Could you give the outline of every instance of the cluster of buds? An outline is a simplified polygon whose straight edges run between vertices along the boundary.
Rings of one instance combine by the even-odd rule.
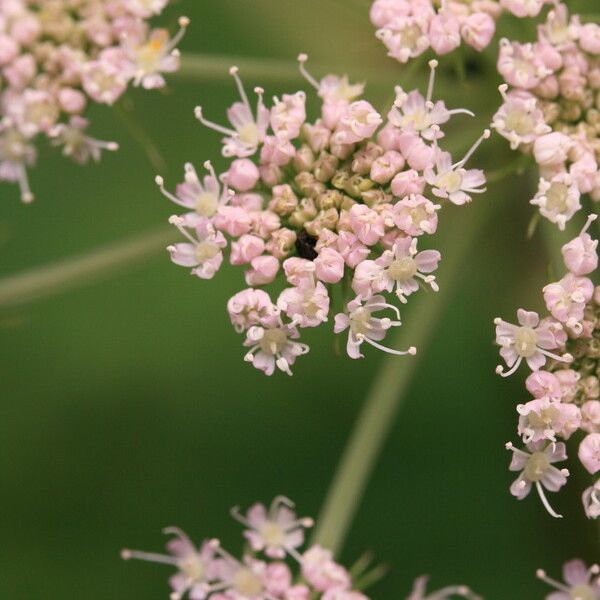
[[[162,73],[178,70],[179,57],[175,47],[182,37],[189,21],[183,16],[180,20],[180,30],[172,39],[164,29],[150,30],[147,20],[162,11],[168,0],[0,0],[0,180],[19,183],[22,201],[29,202],[33,200],[26,170],[36,163],[38,138],[49,138],[52,145],[62,147],[63,154],[83,164],[90,158],[98,160],[102,150],[116,150],[118,144],[95,139],[86,134],[88,122],[84,115],[89,103],[113,104],[131,84],[155,89],[164,85]]]
[[[526,497],[534,484],[547,510],[556,517],[545,496],[543,488],[556,493],[567,481],[568,471],[552,465],[567,459],[565,442],[573,436],[579,440],[578,457],[584,468],[594,477],[600,470],[600,286],[595,286],[589,275],[595,272],[598,266],[597,240],[593,240],[587,230],[597,216],[592,214],[580,234],[562,247],[562,255],[568,272],[563,278],[543,287],[543,297],[549,315],[540,320],[538,314],[519,309],[517,326],[496,318],[496,341],[501,347],[500,354],[510,369],[506,373],[501,365],[496,371],[503,376],[513,374],[524,360],[532,371],[524,383],[534,399],[516,407],[519,415],[518,432],[525,446],[524,450],[516,449],[511,443],[506,446],[514,453],[510,469],[521,473],[511,487],[511,493],[519,499]],[[583,493],[584,510],[589,518],[600,517],[600,479]]]
[[[588,193],[595,202],[600,199],[600,25],[593,23],[582,24],[578,15],[570,17],[564,4],[558,4],[549,13],[545,23],[538,26],[537,41],[523,44],[502,39],[498,61],[498,69],[506,83],[499,87],[504,101],[493,120],[493,127],[510,142],[512,148],[533,156],[539,169],[540,176],[538,189],[531,203],[539,208],[540,214],[563,229],[565,225],[581,207],[580,197]]]
[[[254,112],[235,67],[230,70],[242,98],[228,110],[230,129],[207,120],[198,106],[195,115],[204,125],[224,134],[223,156],[234,158],[228,170],[218,178],[209,161],[204,165],[208,172],[201,180],[191,163],[186,165],[184,182],[178,185],[175,194],[166,191],[162,177],[156,179],[164,195],[189,212],[169,219],[188,240],[168,247],[173,263],[192,268],[192,274],[204,279],[212,278],[224,260],[224,251],[230,238],[229,263],[246,266],[245,281],[249,287],[230,298],[227,309],[236,331],[245,334],[246,360],[270,376],[277,368],[289,374],[296,357],[308,351],[308,346],[298,341],[300,328],[317,327],[329,319],[332,286],[341,287],[339,297],[352,290],[335,316],[335,333],[348,329],[347,354],[352,358],[362,358],[361,347],[365,343],[393,354],[415,354],[414,346],[403,352],[381,345],[389,329],[401,325],[399,308],[385,299],[387,293],[402,304],[423,285],[438,290],[434,274],[441,257],[437,250],[421,248],[426,237],[436,232],[442,202],[463,205],[471,200],[471,194],[484,192],[484,172],[464,167],[476,148],[491,132],[487,130],[462,159],[456,161],[437,144],[444,135],[440,127],[455,113],[471,113],[463,109],[449,110],[443,101],[432,101],[436,61],[432,61],[427,95],[397,87],[395,101],[385,120],[368,101],[358,98],[364,86],[347,82],[347,78],[330,75],[317,82],[305,69],[306,55],[299,56],[300,71],[322,99],[320,117],[313,123],[306,121],[305,92],[276,97],[271,108],[265,107],[262,88],[256,88],[257,106]],[[275,303],[260,286],[271,284],[282,271],[287,285]],[[387,310],[390,316],[375,315]]]
[[[563,578],[564,582],[557,581],[547,576],[545,570],[539,569],[536,573],[537,577],[542,581],[557,590],[546,596],[546,600],[596,600],[600,599],[600,577],[597,576],[600,572],[600,568],[598,564],[594,564],[589,567],[580,559],[574,559],[567,562],[563,565]]]
[[[420,55],[430,48],[438,55],[448,54],[464,42],[476,50],[481,51],[491,43],[496,27],[496,21],[503,12],[507,11],[518,17],[533,17],[538,15],[542,9],[551,0],[476,0],[467,2],[459,0],[375,0],[371,7],[370,15],[373,25],[378,28],[376,34],[388,49],[388,55],[402,63]]]
[[[275,498],[268,509],[263,504],[254,504],[244,516],[237,507],[231,510],[232,516],[245,527],[243,534],[248,548],[241,558],[235,557],[224,549],[217,538],[204,540],[198,548],[180,529],[172,527],[165,529],[165,533],[174,536],[167,544],[167,555],[125,549],[121,553],[123,560],[136,559],[171,565],[177,569],[177,573],[170,578],[171,600],[180,600],[187,596],[191,600],[309,600],[368,600],[367,596],[353,588],[353,578],[348,570],[334,560],[332,552],[315,543],[302,551],[306,528],[312,526],[312,518],[298,518],[294,511],[294,506],[287,498],[280,496]],[[428,595],[425,590],[427,578],[422,576],[415,583],[414,589],[407,600],[447,600],[457,595],[472,600],[479,600],[466,586],[451,586]],[[289,566],[292,562],[298,567],[294,570]],[[355,579],[362,577],[360,573],[354,573]]]

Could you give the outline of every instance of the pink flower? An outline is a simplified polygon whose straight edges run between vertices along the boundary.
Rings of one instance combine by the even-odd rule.
[[[240,265],[249,263],[255,258],[263,253],[265,249],[265,243],[263,239],[251,234],[244,234],[236,241],[232,242],[231,247],[230,262],[234,265]]]
[[[278,322],[278,311],[271,301],[269,295],[262,290],[258,289],[248,288],[234,295],[227,303],[227,308],[231,321],[234,326],[235,330],[239,333],[255,325],[262,325],[269,326]]]
[[[415,194],[419,195],[423,193],[426,185],[425,179],[414,169],[410,169],[399,173],[394,177],[391,183],[391,189],[394,196],[401,198],[410,195]]]
[[[589,487],[583,492],[582,499],[586,516],[591,519],[595,519],[600,517],[600,479],[595,482],[595,484]]]
[[[251,269],[245,270],[245,281],[248,286],[254,286],[265,285],[272,282],[275,278],[279,269],[279,262],[277,258],[267,255],[262,255],[254,258],[250,261]]]
[[[203,542],[200,548],[196,548],[186,534],[175,526],[164,529],[165,534],[172,534],[176,536],[167,543],[168,555],[157,554],[126,549],[122,550],[121,557],[125,560],[135,559],[173,565],[179,571],[168,580],[173,591],[171,598],[175,600],[180,600],[188,593],[190,600],[199,600],[205,597],[208,583],[216,574],[217,566],[215,554],[216,546],[213,540]]]
[[[593,565],[588,568],[582,560],[574,559],[564,564],[563,569],[563,574],[564,584],[548,577],[544,570],[540,569],[536,572],[536,576],[551,587],[559,591],[554,592],[546,596],[546,600],[570,600],[585,599],[594,600],[600,598],[600,580],[596,577],[600,570],[599,565]]]
[[[203,279],[211,279],[219,269],[223,260],[222,249],[228,244],[220,231],[215,231],[214,227],[207,221],[198,224],[195,228],[197,238],[193,237],[185,228],[183,219],[174,215],[170,220],[189,241],[189,243],[180,243],[168,246],[168,250],[174,263],[181,266],[193,267],[191,273]]]
[[[227,157],[235,156],[241,158],[252,156],[257,150],[260,144],[265,139],[270,120],[270,112],[265,107],[263,101],[263,89],[255,88],[258,98],[256,110],[256,116],[254,116],[247,96],[239,76],[237,67],[232,67],[229,73],[233,76],[242,101],[234,103],[227,111],[228,118],[234,129],[223,127],[205,119],[201,107],[196,107],[195,112],[196,118],[204,125],[221,133],[225,134],[223,150],[223,155]]]
[[[538,191],[530,203],[538,206],[541,214],[552,222],[557,224],[560,230],[564,230],[566,224],[581,207],[580,200],[580,192],[571,176],[566,171],[553,176],[550,181],[540,177]]]
[[[350,575],[343,567],[334,561],[332,553],[318,545],[313,545],[303,554],[301,564],[303,577],[308,581],[311,586],[321,593],[331,589],[349,589],[351,582]]]
[[[562,165],[567,159],[568,152],[573,145],[573,141],[566,135],[560,132],[553,132],[541,136],[536,139],[534,144],[533,151],[536,162],[542,166],[553,166]]]
[[[578,455],[579,459],[588,472],[593,475],[599,471],[600,471],[600,433],[589,433],[583,440],[579,446]]]
[[[392,211],[394,224],[406,234],[409,236],[419,236],[425,233],[432,234],[437,230],[438,219],[437,212],[441,207],[439,204],[435,204],[420,194],[412,194],[394,204]]]
[[[495,22],[491,15],[486,12],[474,12],[463,19],[460,31],[462,37],[466,43],[477,51],[481,51],[489,46],[495,33]]]
[[[597,215],[591,214],[588,218],[585,225],[578,236],[562,247],[562,254],[566,266],[573,274],[581,276],[590,274],[596,270],[598,266],[598,255],[597,250],[598,244],[598,240],[593,240],[587,231],[592,222],[596,221]]]
[[[419,289],[419,279],[430,286],[435,291],[439,291],[434,275],[427,275],[436,270],[441,257],[440,252],[433,250],[417,251],[417,239],[408,237],[397,239],[391,250],[387,250],[374,262],[383,268],[381,272],[381,283],[377,286],[379,291],[386,290],[391,293],[396,288],[396,294],[402,302],[406,302],[406,297]]]
[[[422,171],[432,165],[435,159],[435,150],[424,141],[422,137],[412,132],[408,131],[401,134],[398,139],[399,149],[406,160],[410,168],[418,171]]]
[[[558,470],[553,464],[567,459],[564,442],[546,444],[541,443],[531,444],[527,447],[531,453],[516,448],[510,443],[506,444],[506,448],[514,453],[509,467],[510,471],[520,471],[519,475],[510,488],[511,494],[520,500],[526,497],[531,490],[534,483],[539,496],[544,506],[551,516],[558,518],[562,517],[551,508],[546,498],[543,488],[556,493],[566,483],[569,473],[567,469]]]
[[[218,209],[213,221],[216,228],[224,232],[233,237],[237,237],[250,232],[252,224],[252,217],[245,209],[239,206],[220,206]]]
[[[544,77],[550,73],[536,53],[533,44],[521,44],[502,39],[500,43],[500,49],[497,66],[498,70],[507,83],[516,87],[528,90],[536,87]]]
[[[341,254],[332,248],[323,248],[314,260],[316,277],[320,280],[326,283],[336,283],[340,281],[344,274],[344,268],[345,264],[344,259]]]
[[[411,347],[406,351],[399,351],[382,346],[379,342],[385,338],[388,330],[392,327],[401,325],[399,312],[397,308],[385,302],[383,296],[374,296],[363,302],[360,295],[347,305],[347,313],[340,313],[335,316],[335,333],[340,333],[346,329],[350,329],[347,344],[347,353],[349,357],[354,359],[363,358],[363,354],[360,351],[360,346],[365,342],[383,351],[391,354],[402,355],[408,354],[412,355],[416,354],[416,348]],[[388,318],[376,318],[372,314],[388,308],[394,312],[398,320],[394,321]]]
[[[271,111],[270,121],[272,129],[276,135],[280,135],[289,140],[298,137],[302,125],[306,119],[306,112],[305,108],[306,94],[302,91],[292,95],[283,94],[281,102],[278,98],[274,99],[275,103]]]
[[[359,142],[372,136],[383,120],[370,103],[364,100],[360,100],[352,103],[348,106],[340,120],[336,130],[333,135],[335,143],[342,144],[349,144]]]
[[[443,11],[434,16],[429,23],[428,35],[432,49],[437,55],[444,55],[449,53],[460,45],[461,41],[460,28],[460,22],[451,11]]]
[[[295,341],[300,337],[297,328],[291,325],[285,325],[281,321],[269,326],[251,326],[246,333],[244,345],[249,348],[243,360],[252,363],[254,367],[262,371],[269,376],[274,373],[276,367],[290,376],[292,373],[290,367],[294,364],[297,357],[307,353],[309,349],[308,345]]]
[[[518,432],[522,437],[525,444],[547,440],[556,442],[556,435],[566,440],[579,428],[581,421],[581,414],[579,408],[572,404],[567,404],[547,398],[539,398],[518,406],[516,411],[520,414]]]
[[[556,400],[561,398],[561,388],[560,383],[555,374],[543,370],[539,370],[531,373],[527,378],[525,383],[528,391],[536,398],[548,398],[552,400]]]
[[[401,154],[393,150],[392,150],[386,152],[374,161],[371,167],[370,174],[370,178],[374,181],[381,184],[386,184],[403,168],[405,161]]]
[[[320,280],[315,283],[305,278],[297,287],[287,288],[280,294],[277,303],[278,308],[283,312],[297,325],[301,327],[317,327],[322,323],[327,321],[327,316],[329,311],[330,301],[327,289]]]
[[[350,225],[353,231],[361,242],[368,246],[375,245],[385,233],[383,217],[375,211],[371,209],[367,206],[362,204],[354,204],[349,211]]]
[[[359,241],[356,235],[348,231],[341,230],[339,233],[337,240],[337,249],[348,266],[352,269],[356,268],[362,261],[366,259],[370,252],[369,248]]]
[[[554,337],[548,326],[542,326],[539,322],[539,317],[537,313],[519,309],[517,312],[519,325],[514,325],[497,318],[494,322],[496,326],[496,341],[501,347],[500,354],[510,369],[505,373],[502,366],[497,367],[496,372],[505,378],[515,372],[524,358],[532,371],[537,371],[546,363],[547,357],[564,362],[570,362],[573,358],[568,354],[560,356],[548,352],[557,347]]]
[[[315,265],[313,261],[297,257],[291,257],[283,262],[283,267],[288,283],[293,286],[300,286],[303,282],[308,281],[310,282],[314,281],[315,269]]]
[[[259,179],[260,175],[257,167],[250,159],[236,159],[231,164],[229,169],[225,175],[227,183],[236,190],[241,192],[245,192],[254,188]]]
[[[250,508],[244,517],[236,506],[232,511],[232,516],[248,528],[243,534],[255,551],[263,551],[269,558],[283,559],[288,553],[298,557],[296,549],[304,543],[304,528],[312,526],[313,520],[309,518],[298,519],[293,509],[294,505],[290,500],[282,496],[277,496],[272,502],[268,511],[263,504],[257,503]],[[271,576],[275,575],[271,571]]]

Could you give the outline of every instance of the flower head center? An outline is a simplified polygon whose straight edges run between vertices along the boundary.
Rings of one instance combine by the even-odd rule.
[[[200,264],[215,257],[220,251],[219,246],[209,241],[202,241],[197,245],[196,250],[196,258]]]
[[[283,545],[285,538],[285,533],[283,529],[278,524],[271,521],[267,520],[264,524],[260,529],[260,535],[267,545],[274,546],[279,546]]]
[[[269,355],[274,356],[281,353],[288,340],[287,334],[280,328],[275,328],[273,329],[269,329],[265,331],[263,336],[260,340],[259,344],[262,351]]]
[[[530,114],[522,110],[515,109],[508,112],[505,119],[505,125],[508,130],[516,133],[521,136],[527,135],[533,131],[534,127],[534,121]]]
[[[216,212],[219,205],[219,202],[215,195],[208,192],[204,192],[199,194],[196,200],[195,209],[198,215],[205,217],[212,217]]]
[[[417,272],[417,266],[414,259],[410,255],[393,261],[388,268],[388,274],[390,278],[399,281],[404,281],[413,278]]]
[[[462,181],[462,176],[458,170],[450,170],[445,173],[441,174],[437,179],[436,186],[444,189],[450,193],[454,192],[459,191]]]
[[[547,209],[561,213],[567,210],[567,204],[568,188],[565,184],[554,182],[545,193],[546,199],[546,205]]]
[[[569,595],[571,600],[595,600],[597,597],[595,593],[591,587],[585,584],[581,584],[576,586],[571,589]]]
[[[237,592],[248,598],[252,598],[260,596],[263,591],[263,586],[262,582],[258,576],[248,568],[242,566],[236,573],[233,579],[233,586]]]
[[[371,327],[369,323],[371,317],[371,313],[366,309],[361,307],[355,311],[350,315],[350,329],[352,333],[356,336],[357,334],[362,335],[367,335]]]
[[[550,462],[547,456],[542,452],[537,451],[533,453],[529,459],[525,468],[524,471],[525,476],[529,481],[534,482],[540,481],[544,476],[546,472],[550,467]]]
[[[537,350],[537,335],[534,329],[530,327],[518,327],[514,335],[515,339],[515,350],[520,357],[527,358],[533,356]]]
[[[200,582],[204,579],[206,570],[204,562],[200,558],[199,556],[193,555],[186,558],[179,563],[179,568],[186,576],[190,580],[196,582]]]
[[[246,144],[253,146],[257,145],[260,137],[259,132],[257,125],[253,122],[247,122],[239,127],[237,130],[239,140]]]

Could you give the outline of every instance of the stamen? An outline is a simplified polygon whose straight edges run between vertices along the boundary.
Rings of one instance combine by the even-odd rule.
[[[598,218],[598,215],[593,213],[588,216],[588,217],[584,226],[579,234],[580,236],[587,232],[587,231],[592,223]]]
[[[155,182],[159,188],[162,194],[171,201],[180,206],[186,206],[183,202],[172,193],[165,189],[164,184],[164,180],[159,174],[155,178]]]
[[[33,202],[34,196],[31,191],[27,174],[27,171],[24,164],[20,164],[18,179],[19,184],[21,192],[21,198],[22,202],[27,204]]]
[[[237,88],[243,103],[251,114],[250,104],[243,85],[238,73],[239,70],[237,66],[232,66],[229,70],[229,74],[234,78]]]
[[[465,155],[462,160],[457,163],[453,165],[452,169],[464,166],[468,160],[473,154],[481,144],[482,142],[490,137],[491,133],[490,129],[485,129],[483,133],[477,141],[473,145]]]
[[[550,515],[555,518],[563,518],[562,516],[554,511],[550,505],[546,497],[541,484],[538,480],[535,483],[538,494],[544,506]]]
[[[145,561],[171,565],[178,565],[178,560],[174,557],[160,554],[127,549],[123,549],[121,552],[121,558],[124,560],[136,559]]]
[[[304,53],[300,53],[297,58],[299,65],[299,69],[301,74],[308,82],[311,85],[318,91],[320,86],[316,79],[306,70],[305,64],[308,59],[308,55]]]
[[[237,505],[231,508],[230,513],[233,519],[234,519],[250,529],[254,529],[254,528],[245,517],[241,514],[240,509]]]
[[[177,46],[184,36],[190,23],[190,19],[185,16],[180,16],[178,22],[180,28],[170,41],[166,44],[164,53],[168,54],[175,49],[175,46]]]
[[[519,356],[515,362],[510,368],[508,372],[504,372],[504,368],[501,364],[497,366],[495,372],[503,377],[507,377],[513,374],[517,370],[521,363],[523,357]]]
[[[182,218],[176,215],[174,215],[169,218],[169,223],[175,225],[176,227],[184,237],[194,245],[198,245],[199,241],[192,236],[183,226],[182,224],[184,221]]]
[[[565,353],[564,355],[560,356],[543,349],[538,348],[539,352],[548,357],[561,362],[569,363],[573,361],[573,356],[569,353]]]
[[[237,132],[233,130],[219,125],[215,123],[204,118],[201,106],[196,106],[194,110],[194,115],[203,125],[220,133],[222,133],[228,136],[233,136],[237,135]]]
[[[366,336],[359,334],[358,333],[357,338],[361,337],[360,338],[376,348],[390,354],[399,355],[416,355],[417,349],[413,346],[409,347],[407,351],[401,351],[389,348],[382,345],[378,343]]]
[[[554,588],[564,592],[569,593],[570,589],[564,584],[553,579],[548,577],[546,573],[543,569],[538,569],[536,572],[536,577],[541,580],[545,583]]]
[[[437,60],[433,59],[429,61],[430,72],[427,90],[426,102],[431,102],[433,91],[435,81],[435,77],[436,69],[439,64]]]

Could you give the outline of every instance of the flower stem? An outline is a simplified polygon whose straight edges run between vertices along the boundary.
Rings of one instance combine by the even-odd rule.
[[[296,61],[268,58],[249,58],[245,57],[201,54],[191,53],[183,54],[180,70],[174,73],[170,77],[193,81],[202,80],[230,80],[229,70],[232,65],[238,66],[241,75],[249,80],[258,80],[265,83],[270,82],[278,83],[303,80]],[[348,73],[351,77],[363,78],[368,74],[370,84],[389,84],[398,78],[398,67],[391,63],[388,67],[373,67],[369,65],[351,67]],[[319,78],[328,73],[335,73],[340,69],[332,65],[326,65],[310,61],[310,70]]]
[[[111,274],[116,270],[130,266],[164,250],[164,245],[173,239],[173,232],[165,227],[133,238],[90,251],[89,253],[59,261],[0,279],[0,309],[5,309],[58,294],[66,290],[94,281],[103,276]]]
[[[482,202],[480,206],[472,206],[466,209],[466,216],[460,222],[461,232],[449,230],[440,246],[446,249],[442,263],[440,293],[421,293],[413,311],[402,328],[392,346],[415,345],[420,350],[415,357],[404,357],[386,356],[372,384],[344,451],[320,514],[312,540],[337,553],[340,549],[363,496],[377,459],[391,431],[400,408],[406,399],[406,393],[433,331],[434,331],[449,300],[453,286],[460,282],[465,257],[493,212],[493,208]]]

